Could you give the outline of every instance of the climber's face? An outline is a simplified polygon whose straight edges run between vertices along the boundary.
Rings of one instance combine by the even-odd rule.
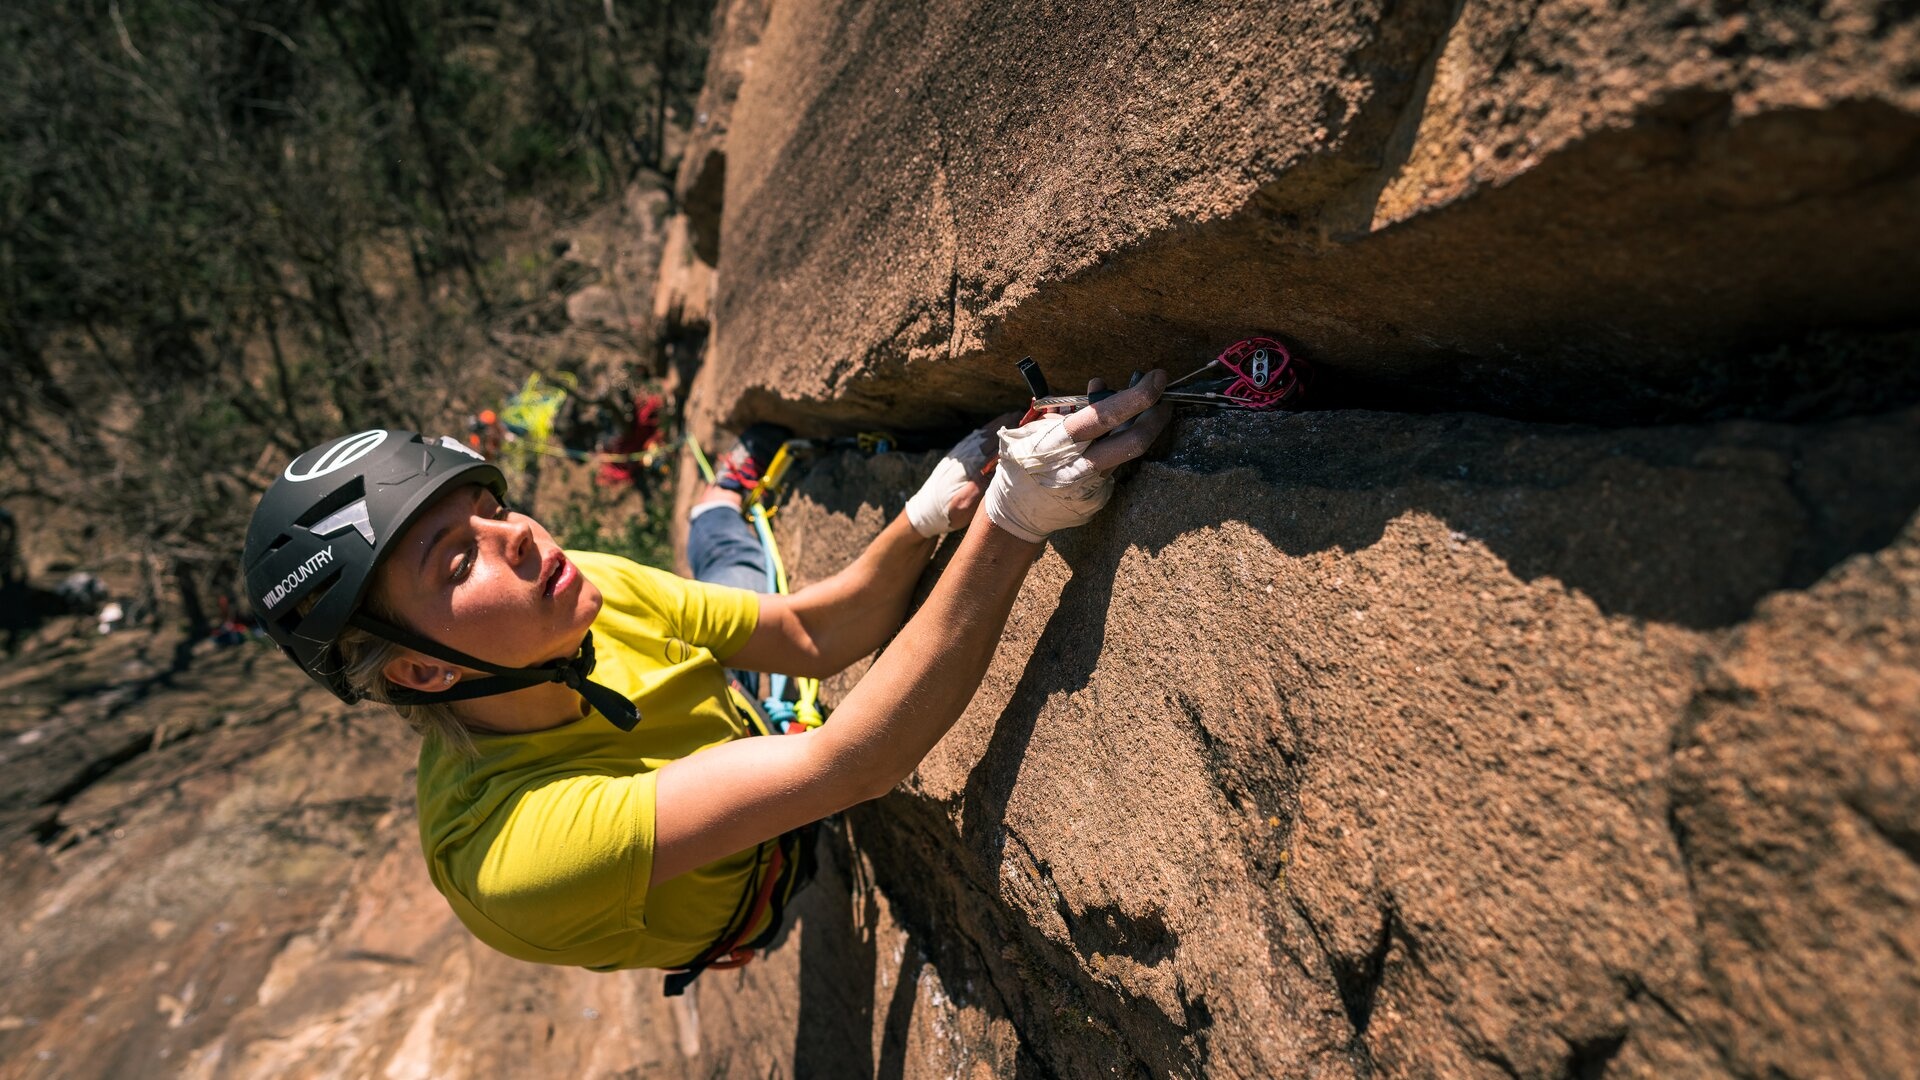
[[[553,537],[532,517],[507,509],[482,485],[456,487],[411,524],[376,573],[375,594],[411,630],[462,653],[505,667],[526,667],[572,656],[603,604],[601,592],[563,556]]]

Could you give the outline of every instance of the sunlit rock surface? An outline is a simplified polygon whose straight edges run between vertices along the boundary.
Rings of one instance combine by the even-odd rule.
[[[710,410],[737,423],[770,415],[825,427],[977,418],[1017,387],[1011,360],[1035,353],[1063,384],[1155,365],[1190,366],[1249,332],[1277,332],[1320,365],[1322,400],[1354,406],[1613,422],[1870,407],[1891,380],[1913,389],[1911,340],[1890,348],[1873,333],[1912,325],[1920,193],[1913,162],[1920,135],[1920,30],[1910,6],[1889,2],[1715,4],[1680,0],[1625,5],[1555,2],[1005,4],[960,0],[929,5],[775,4],[730,117]]]

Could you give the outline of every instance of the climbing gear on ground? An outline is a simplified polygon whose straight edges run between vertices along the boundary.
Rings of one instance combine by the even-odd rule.
[[[1225,409],[1262,411],[1296,403],[1305,394],[1310,370],[1278,341],[1267,337],[1254,337],[1234,343],[1206,365],[1170,381],[1160,400]],[[1069,413],[1112,395],[1115,391],[1100,391],[1090,395],[1051,395],[1046,379],[1030,356],[1017,363],[1033,397],[1025,422],[1045,413]]]
[[[1102,473],[1084,454],[1093,440],[1077,441],[1067,433],[1065,412],[1044,413],[1016,427],[999,431],[999,458],[983,500],[982,509],[995,525],[1021,539],[1037,544],[1054,532],[1086,523],[1106,504],[1114,488],[1113,477]]]
[[[554,377],[550,385],[537,372],[529,374],[521,389],[499,411],[499,420],[511,433],[537,444],[544,443],[551,433],[554,419],[565,402],[569,392],[577,389],[577,379],[565,372]]]
[[[635,399],[625,429],[603,444],[603,449],[587,460],[598,460],[600,467],[596,480],[604,486],[622,486],[644,481],[648,472],[658,470],[664,479],[669,443],[664,430],[669,418],[669,407],[664,393],[654,392]]]
[[[937,464],[924,484],[906,503],[905,512],[916,532],[925,539],[939,538],[953,531],[949,510],[952,500],[969,485],[983,480],[982,469],[993,453],[995,431],[982,428],[970,434],[953,447]]]
[[[664,438],[663,429],[669,421],[670,408],[662,395],[656,392],[636,401],[628,427],[601,450],[581,450],[552,439],[554,424],[578,380],[564,372],[555,377],[556,386],[545,385],[537,373],[529,376],[527,383],[499,412],[485,408],[469,419],[467,445],[491,460],[505,460],[515,467],[527,467],[533,454],[601,466],[600,483],[613,486],[635,482],[636,474],[665,468],[665,463],[678,448],[678,440]]]
[[[359,611],[377,566],[410,524],[442,495],[462,484],[481,484],[505,504],[506,482],[500,468],[449,436],[435,441],[405,429],[372,429],[328,441],[295,458],[267,490],[253,513],[243,551],[243,566],[250,596],[270,637],[310,677],[349,704],[363,696],[347,683],[336,642],[349,625],[434,658],[487,672],[490,677],[471,680],[436,694],[397,688],[390,695],[394,704],[411,705],[457,701],[509,692],[545,682],[562,682],[576,690],[618,727],[630,731],[640,717],[626,697],[588,680],[594,661],[590,631],[573,657],[534,667],[509,669],[474,658]]]

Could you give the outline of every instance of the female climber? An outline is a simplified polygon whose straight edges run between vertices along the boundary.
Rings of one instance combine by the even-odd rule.
[[[958,718],[978,686],[1024,577],[1048,534],[1088,521],[1108,500],[1112,469],[1142,454],[1168,420],[1162,371],[1136,385],[1077,412],[999,431],[998,465],[983,479],[992,430],[983,428],[946,457],[907,506],[846,569],[788,595],[753,593],[760,553],[736,510],[770,449],[746,437],[690,521],[689,559],[706,581],[690,581],[607,554],[564,551],[538,522],[505,504],[503,474],[457,441],[380,428],[333,440],[294,458],[261,499],[249,527],[243,559],[251,598],[270,634],[308,675],[345,700],[386,702],[423,733],[417,776],[420,833],[431,878],[463,923],[491,947],[526,960],[603,969],[677,968],[682,984],[705,967],[738,962],[779,930],[781,902],[803,881],[811,855],[799,829],[887,791],[907,775]],[[886,646],[825,725],[794,736],[763,737],[750,699],[730,686],[726,668],[825,677]],[[924,605],[900,628],[911,595],[940,535],[967,530]]]

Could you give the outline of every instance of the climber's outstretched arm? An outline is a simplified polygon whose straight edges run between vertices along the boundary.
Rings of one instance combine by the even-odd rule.
[[[982,496],[981,468],[990,457],[1000,429],[1019,417],[1010,413],[989,422],[949,451],[907,506],[855,560],[839,572],[788,595],[762,594],[757,628],[739,652],[720,659],[732,668],[818,677],[832,676],[881,647],[900,627],[915,588],[940,536],[968,525]]]
[[[743,647],[731,656],[717,658],[732,668],[825,678],[880,648],[901,624],[914,588],[935,548],[936,540],[919,536],[903,514],[895,518],[855,560],[838,573],[789,595],[761,594],[757,627]]]
[[[657,883],[883,793],[907,775],[960,716],[985,674],[1012,604],[1047,531],[1079,524],[1099,511],[1112,484],[1105,473],[1142,453],[1169,419],[1166,407],[1153,407],[1167,379],[1158,371],[1139,385],[1066,418],[1050,417],[1011,432],[984,504],[985,520],[975,520],[927,600],[823,727],[798,735],[736,740],[667,764],[657,775],[655,838],[650,880]],[[1094,441],[1136,415],[1141,419],[1122,434]]]

